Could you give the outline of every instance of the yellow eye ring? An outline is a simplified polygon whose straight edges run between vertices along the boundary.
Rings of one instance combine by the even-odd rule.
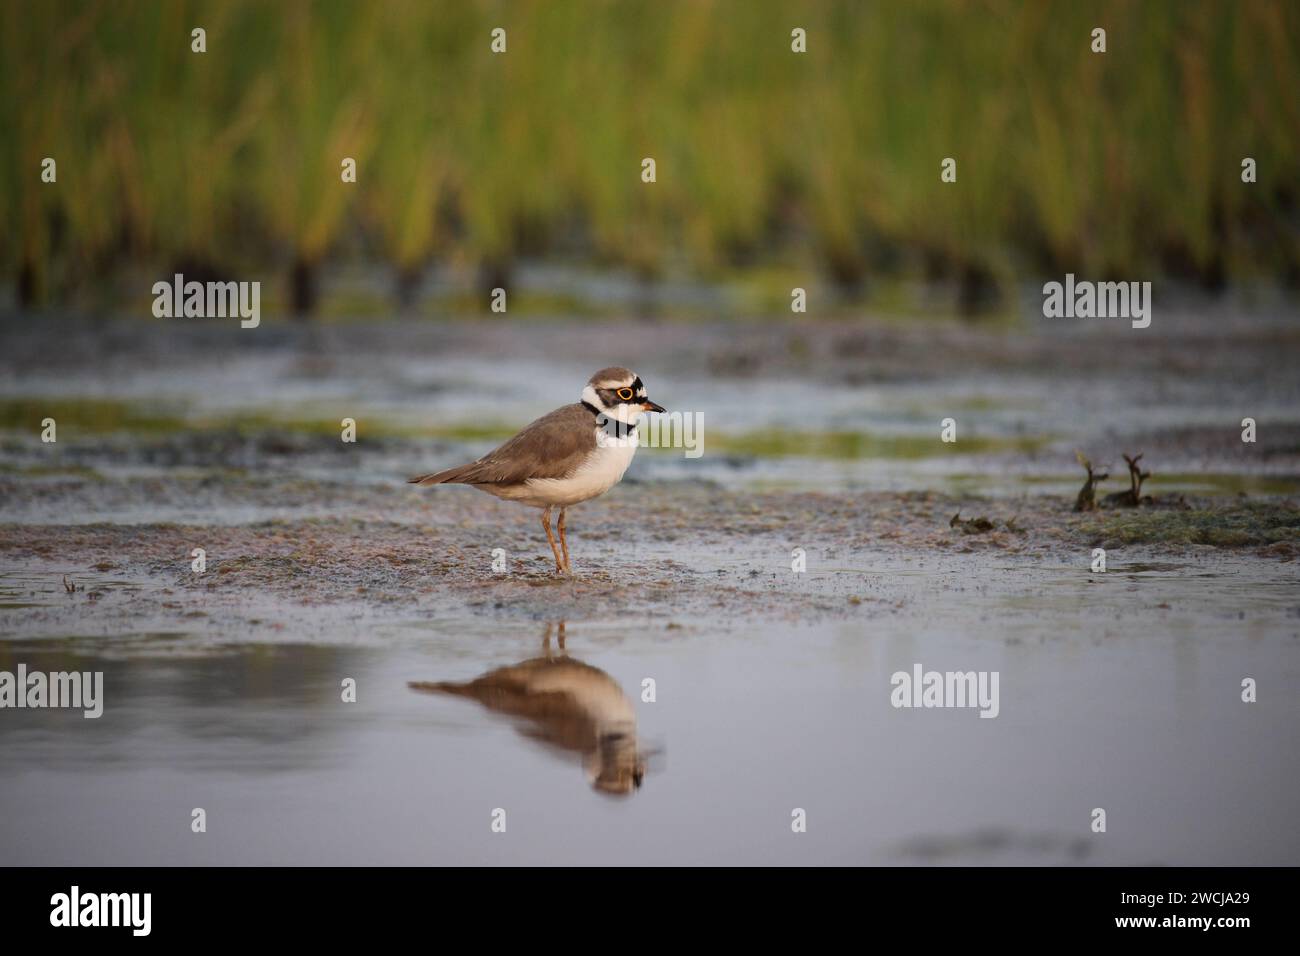
[[[626,387],[617,389],[616,393],[619,399],[624,402],[632,400],[633,395],[633,389]]]

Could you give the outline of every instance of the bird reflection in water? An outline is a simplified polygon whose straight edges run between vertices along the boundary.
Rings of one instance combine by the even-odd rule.
[[[551,627],[548,623],[543,643],[543,656],[496,669],[468,682],[410,682],[409,687],[420,692],[439,693],[475,699],[489,710],[519,719],[519,732],[557,752],[580,754],[593,788],[605,794],[626,795],[640,787],[646,769],[645,753],[638,748],[635,707],[617,682],[605,672],[568,656],[565,650],[565,623],[558,623],[558,654],[551,653]]]

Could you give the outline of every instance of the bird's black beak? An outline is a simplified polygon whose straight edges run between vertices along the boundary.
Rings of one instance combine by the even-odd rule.
[[[654,402],[647,399],[642,401],[642,407],[644,411],[655,412],[666,412],[665,408]]]

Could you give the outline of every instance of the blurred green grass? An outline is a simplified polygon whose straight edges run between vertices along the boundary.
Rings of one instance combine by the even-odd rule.
[[[520,258],[550,256],[629,270],[650,280],[673,271],[714,278],[761,264],[817,270],[851,292],[881,274],[950,282],[967,309],[1019,281],[1071,271],[1097,278],[1189,277],[1210,285],[1259,278],[1294,283],[1299,275],[1300,4],[1262,0],[1168,0],[1036,3],[989,0],[795,4],[765,0],[454,2],[94,2],[6,0],[0,7],[0,217],[0,264],[25,306],[57,300],[136,268],[162,275],[287,275],[294,310],[312,309],[322,267],[343,256],[384,264],[401,294],[434,261],[479,269],[487,286],[505,281]],[[940,160],[958,159],[958,183],[940,183]],[[41,159],[58,160],[58,184],[40,182]],[[1258,160],[1258,183],[1240,182],[1242,157]],[[791,53],[790,30],[807,30],[808,54]],[[507,29],[508,52],[489,51],[491,29]],[[340,182],[342,158],[358,161],[358,183]],[[1090,31],[1107,29],[1108,53],[1091,53]],[[190,52],[190,30],[207,30],[207,53]],[[640,161],[656,158],[658,182],[641,183]]]

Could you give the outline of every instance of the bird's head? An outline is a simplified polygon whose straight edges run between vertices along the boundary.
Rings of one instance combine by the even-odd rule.
[[[630,370],[622,367],[609,367],[596,372],[590,379],[582,393],[582,400],[607,417],[634,426],[645,411],[664,412],[665,408],[648,399],[646,388],[638,375]]]
[[[595,751],[589,754],[585,762],[589,782],[597,792],[614,796],[626,796],[640,788],[646,771],[646,761],[644,755],[640,753],[634,727],[606,733],[600,737]]]

